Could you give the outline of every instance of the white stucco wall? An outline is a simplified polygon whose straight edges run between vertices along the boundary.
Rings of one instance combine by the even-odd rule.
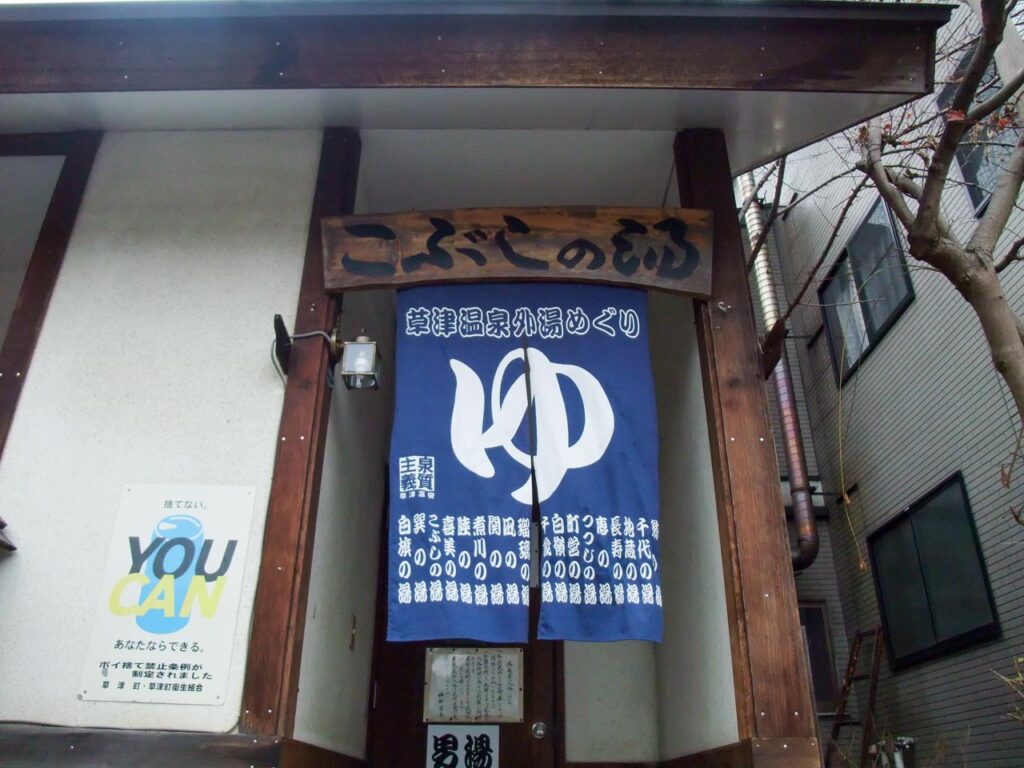
[[[658,724],[654,644],[642,640],[604,643],[565,642],[564,647],[565,741],[567,761],[572,762],[647,762],[658,759]]]
[[[245,657],[283,390],[269,360],[272,315],[280,311],[291,324],[296,303],[319,154],[320,132],[248,132],[110,133],[104,137],[0,466],[0,507],[20,551],[0,560],[0,585],[6,618],[0,636],[0,718],[67,725],[224,731],[234,727],[239,716]],[[76,699],[110,537],[122,489],[125,483],[179,483],[253,485],[257,496],[226,700],[221,707],[84,702]]]
[[[657,292],[650,292],[651,355],[657,401],[660,449],[661,539],[661,569],[665,625],[663,644],[640,643],[565,643],[566,752],[569,762],[645,762],[685,755],[738,741],[738,736],[723,575],[710,449],[692,301]]]
[[[295,725],[295,738],[354,757],[364,757],[365,749],[381,529],[385,498],[385,476],[393,411],[394,293],[390,291],[351,292],[344,297],[342,317],[344,337],[352,339],[363,329],[378,342],[382,355],[382,382],[378,391],[347,391],[340,381],[333,394],[322,477],[311,572]],[[356,630],[354,647],[349,647],[354,619]]]
[[[1,156],[0,161],[0,342],[5,335],[37,236],[63,163],[62,156]]]
[[[659,725],[660,759],[670,759],[739,741],[727,612],[710,447],[692,301],[652,291],[650,303],[653,366],[659,419],[661,498],[661,573],[665,620],[664,642],[655,649]]]

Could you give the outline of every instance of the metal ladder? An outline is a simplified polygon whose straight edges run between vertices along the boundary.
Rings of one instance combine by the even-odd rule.
[[[824,762],[825,768],[832,768],[832,759],[837,751],[840,731],[843,727],[862,727],[861,755],[858,765],[862,768],[869,768],[869,752],[875,729],[874,714],[879,669],[881,661],[882,645],[882,628],[878,626],[872,629],[857,632],[854,637],[850,652],[848,664],[838,701]],[[868,696],[861,720],[846,718],[845,713],[852,684],[864,680],[869,680]],[[863,642],[869,639],[873,642],[872,657],[870,672],[858,674],[857,669]]]

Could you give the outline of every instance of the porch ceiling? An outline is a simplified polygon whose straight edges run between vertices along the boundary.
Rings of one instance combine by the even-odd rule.
[[[734,172],[740,172],[809,143],[906,100],[906,96],[766,92],[581,89],[373,89],[367,90],[209,91],[0,95],[0,132],[47,131],[92,128],[115,130],[296,128],[336,125],[365,129],[487,129],[674,132],[689,127],[720,127],[726,135]]]
[[[837,2],[591,3],[446,4],[377,2],[267,3],[142,2],[3,5],[0,0],[0,132],[47,131],[81,128],[125,129],[282,128],[344,125],[362,129],[520,129],[672,132],[691,127],[718,127],[726,134],[734,171],[740,172],[926,93],[933,87],[934,32],[950,14],[945,6]]]

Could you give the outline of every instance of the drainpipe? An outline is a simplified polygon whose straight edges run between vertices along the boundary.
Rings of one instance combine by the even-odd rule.
[[[791,553],[793,569],[798,571],[807,568],[815,559],[819,548],[819,541],[793,382],[784,343],[779,360],[771,375],[778,402],[787,468],[797,534],[797,542]],[[762,245],[754,264],[756,283],[766,329],[772,329],[780,318],[780,311],[772,275],[769,245],[767,239]],[[749,206],[745,215],[748,237],[752,245],[757,240],[763,229],[762,209],[755,203]],[[754,192],[755,182],[752,172],[740,176],[741,195],[745,199]]]

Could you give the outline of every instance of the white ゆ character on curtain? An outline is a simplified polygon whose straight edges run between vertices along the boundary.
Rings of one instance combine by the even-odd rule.
[[[484,478],[493,478],[496,470],[487,454],[488,449],[501,447],[520,465],[530,468],[531,456],[514,445],[513,441],[528,410],[526,371],[515,380],[502,399],[501,392],[506,369],[515,359],[528,362],[530,392],[536,412],[536,453],[534,464],[539,502],[545,501],[555,492],[568,470],[593,465],[603,456],[613,436],[615,423],[612,407],[600,383],[591,373],[579,366],[553,363],[541,351],[532,348],[511,350],[499,363],[491,387],[491,405],[492,425],[484,430],[485,406],[483,385],[479,376],[463,362],[453,359],[449,363],[456,377],[456,391],[451,421],[451,444],[456,457],[467,469]],[[570,445],[568,415],[558,379],[559,375],[568,378],[577,389],[583,406],[583,429],[577,441]],[[523,504],[533,503],[530,477],[510,495]]]

